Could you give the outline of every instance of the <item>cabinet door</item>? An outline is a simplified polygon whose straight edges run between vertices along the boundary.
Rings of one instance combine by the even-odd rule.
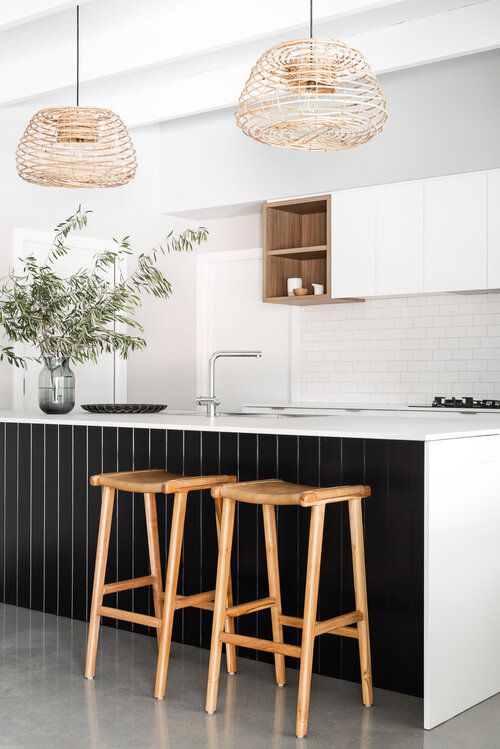
[[[500,170],[495,170],[487,174],[488,186],[488,289],[500,289]]]
[[[412,183],[388,185],[376,189],[376,295],[414,294],[423,292],[423,183],[418,181]]]
[[[424,183],[424,292],[462,291],[487,288],[487,211],[486,174],[473,174],[429,180]]]
[[[375,190],[371,188],[335,193],[332,197],[332,271],[332,298],[375,296],[376,291],[375,284]]]

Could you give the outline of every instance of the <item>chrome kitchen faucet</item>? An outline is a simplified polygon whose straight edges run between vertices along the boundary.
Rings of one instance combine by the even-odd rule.
[[[208,396],[200,396],[196,399],[197,405],[205,405],[207,409],[207,417],[212,418],[217,417],[217,408],[220,404],[220,400],[215,395],[215,363],[218,358],[247,357],[258,358],[262,358],[262,351],[219,351],[214,353],[209,357],[208,372],[209,392]]]

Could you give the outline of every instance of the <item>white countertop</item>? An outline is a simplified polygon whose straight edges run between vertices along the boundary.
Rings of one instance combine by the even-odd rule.
[[[417,404],[410,406],[403,404],[392,404],[360,403],[355,402],[343,403],[321,402],[300,402],[280,401],[264,402],[261,401],[257,402],[243,403],[241,407],[252,409],[289,409],[309,411],[312,410],[343,410],[355,412],[360,410],[377,411],[405,411],[413,413],[418,411],[435,413],[441,411],[445,413],[465,413],[496,414],[500,416],[500,409],[471,409],[473,408],[461,409],[457,408],[451,409],[438,409],[429,405],[421,405]]]
[[[0,422],[120,427],[127,428],[168,429],[172,430],[226,432],[373,439],[427,441],[500,434],[500,415],[482,416],[476,413],[467,414],[460,418],[452,418],[422,415],[416,417],[348,414],[344,415],[285,417],[246,415],[222,416],[212,420],[201,414],[189,412],[168,412],[156,414],[120,415],[102,415],[88,414],[76,408],[71,414],[56,416],[45,415],[40,411],[0,411]]]

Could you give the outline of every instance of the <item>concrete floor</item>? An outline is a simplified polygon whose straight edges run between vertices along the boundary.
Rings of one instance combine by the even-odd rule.
[[[361,707],[358,685],[320,676],[313,676],[309,736],[301,741],[294,736],[297,672],[289,670],[289,685],[284,689],[275,688],[273,668],[241,658],[237,677],[222,676],[218,712],[212,717],[203,712],[208,653],[197,648],[173,645],[167,698],[162,704],[151,696],[157,648],[154,639],[102,627],[96,680],[88,682],[81,676],[87,627],[80,622],[0,604],[0,745],[2,749],[116,748],[211,749],[339,749],[500,749],[500,695],[487,701],[428,733],[421,729],[422,700],[376,689],[374,707],[368,710]]]

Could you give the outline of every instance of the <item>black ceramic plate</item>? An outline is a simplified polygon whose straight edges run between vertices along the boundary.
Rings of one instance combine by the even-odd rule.
[[[159,404],[84,404],[80,407],[89,413],[108,414],[128,414],[151,413],[158,413],[167,408],[167,405]]]

